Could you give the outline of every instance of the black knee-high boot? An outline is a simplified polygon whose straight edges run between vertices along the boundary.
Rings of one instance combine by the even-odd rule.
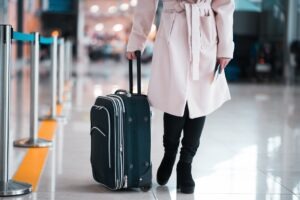
[[[187,116],[184,127],[184,135],[182,141],[182,146],[180,154],[180,159],[177,165],[177,187],[182,193],[186,193],[189,194],[194,192],[195,184],[194,180],[193,179],[191,171],[192,171],[192,162],[200,143],[200,139],[204,125],[205,121],[205,117],[195,118],[196,119],[191,119]]]
[[[165,152],[164,155],[163,159],[158,169],[157,174],[157,180],[158,184],[163,185],[165,185],[168,181],[171,175],[177,152],[180,141],[181,133],[184,127],[186,116],[186,111],[183,117],[179,117],[175,116],[165,113],[164,116],[164,130],[163,143]]]

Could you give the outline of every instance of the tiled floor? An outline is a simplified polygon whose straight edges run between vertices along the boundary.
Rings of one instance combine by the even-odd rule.
[[[127,88],[126,64],[122,63],[105,62],[94,64],[81,64],[77,66],[79,73],[74,85],[72,109],[68,111],[69,120],[67,124],[60,124],[56,133],[55,144],[49,155],[37,192],[29,195],[10,199],[43,199],[58,200],[85,199],[89,200],[98,199],[120,199],[143,200],[150,199],[173,200],[177,199],[214,200],[299,200],[300,198],[300,87],[276,85],[231,84],[231,90],[233,99],[219,110],[208,117],[200,147],[194,162],[193,173],[197,186],[194,195],[184,195],[176,192],[176,181],[174,172],[166,188],[158,186],[154,178],[151,192],[145,193],[136,190],[115,192],[111,192],[97,184],[92,178],[89,159],[90,153],[89,118],[89,110],[96,96],[110,93],[117,88]],[[154,177],[163,154],[162,141],[162,112],[153,109],[152,130],[152,157]],[[24,154],[24,150],[13,149],[14,160],[11,174],[15,171]],[[146,84],[150,71],[149,66],[144,66],[143,72],[144,78],[144,90],[146,90]],[[21,130],[27,130],[26,115],[29,111],[25,107],[22,112],[23,123]],[[21,132],[13,131],[13,139],[26,135],[28,131]],[[40,99],[43,104],[47,103],[47,94]],[[47,85],[42,81],[42,87],[47,89]],[[17,131],[17,125],[12,128]]]

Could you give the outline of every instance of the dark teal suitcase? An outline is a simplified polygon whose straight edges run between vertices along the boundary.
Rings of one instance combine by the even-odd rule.
[[[98,97],[91,110],[91,162],[94,179],[108,188],[112,190],[117,190],[127,188],[140,188],[144,191],[148,191],[152,185],[152,167],[150,155],[151,147],[150,111],[147,96],[141,94],[141,67],[140,52],[136,52],[137,55],[138,93],[133,95],[133,84],[132,61],[129,62],[129,67],[130,91],[118,90],[116,94]]]

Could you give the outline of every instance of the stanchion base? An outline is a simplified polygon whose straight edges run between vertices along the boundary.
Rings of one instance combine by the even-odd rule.
[[[28,138],[30,139],[23,139],[15,141],[14,144],[15,147],[28,148],[43,148],[50,147],[52,146],[52,142],[47,140],[38,138],[39,139],[35,140]]]
[[[23,195],[28,194],[32,192],[32,186],[30,184],[18,182],[11,180],[6,183],[0,183],[0,197],[11,196]]]
[[[67,122],[67,117],[62,115],[61,116],[57,116],[56,119],[58,122],[65,123]]]
[[[66,121],[67,119],[65,116],[61,115],[61,116],[50,117],[52,116],[41,117],[38,119],[41,121]]]

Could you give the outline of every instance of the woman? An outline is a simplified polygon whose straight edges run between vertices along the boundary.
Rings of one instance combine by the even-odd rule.
[[[168,181],[171,174],[176,157],[182,130],[184,133],[179,161],[177,165],[177,188],[183,193],[194,193],[195,184],[191,172],[193,159],[199,146],[201,133],[204,126],[206,116],[216,110],[225,102],[230,99],[230,95],[226,79],[223,71],[217,79],[213,79],[216,64],[220,65],[222,70],[226,67],[233,55],[234,48],[233,37],[233,24],[234,0],[163,0],[163,10],[160,25],[155,43],[152,67],[152,76],[149,83],[148,96],[149,101],[152,106],[164,112],[164,131],[163,142],[165,153],[157,173],[157,182],[161,185],[165,185]],[[135,59],[134,51],[139,50],[143,51],[147,37],[149,33],[155,16],[158,0],[139,0],[134,17],[133,27],[129,38],[126,55],[128,59]]]

